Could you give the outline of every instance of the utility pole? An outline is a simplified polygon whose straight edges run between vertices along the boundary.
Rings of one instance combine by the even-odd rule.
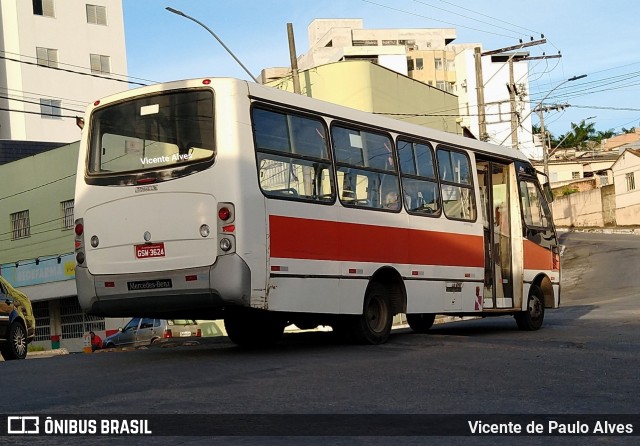
[[[543,35],[540,40],[533,40],[529,42],[522,42],[518,45],[482,52],[479,47],[475,48],[474,54],[476,74],[478,106],[479,126],[480,139],[484,141],[488,141],[484,95],[484,84],[482,72],[481,57],[500,54],[506,52],[546,43]],[[510,81],[508,87],[510,97],[511,125],[512,148],[517,149],[518,145],[517,131],[518,122],[518,118],[516,110],[516,100],[517,88],[515,84],[513,68],[513,60],[517,53],[513,53],[508,59]],[[517,60],[523,59],[524,55],[518,55]],[[494,77],[492,76],[487,83]]]
[[[549,169],[548,164],[549,158],[549,154],[546,148],[546,135],[544,125],[544,110],[542,107],[538,107],[540,124],[541,133],[542,141],[543,163],[545,176],[549,179]]]
[[[517,88],[515,84],[514,74],[513,57],[509,57],[509,77],[510,75],[509,84],[510,106],[511,113],[510,114],[511,119],[512,139],[512,143],[511,145],[513,149],[518,149],[518,140],[517,131],[512,130],[517,129],[518,123],[516,112],[516,90]]]
[[[289,48],[292,74],[294,93],[301,94],[297,61],[297,55],[295,46],[295,42],[292,23],[287,23],[287,27]]]
[[[488,137],[487,133],[485,109],[484,90],[484,85],[482,69],[481,54],[481,47],[475,47],[474,52],[476,82],[476,86],[478,109],[479,131],[479,139],[482,141],[487,141]]]

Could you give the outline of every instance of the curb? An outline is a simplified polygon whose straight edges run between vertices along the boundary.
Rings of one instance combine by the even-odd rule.
[[[69,351],[65,348],[60,348],[60,349],[37,351],[28,352],[27,354],[27,358],[46,357],[57,356],[68,355]]]

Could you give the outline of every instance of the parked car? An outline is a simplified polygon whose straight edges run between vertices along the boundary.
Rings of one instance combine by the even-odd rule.
[[[201,331],[195,320],[168,320],[148,318],[140,318],[136,317],[131,319],[123,328],[119,328],[117,333],[107,337],[103,341],[103,348],[123,346],[134,346],[149,345],[163,338],[201,336]]]
[[[13,288],[4,278],[0,276],[0,353],[5,360],[23,359],[27,356],[28,345],[35,337],[35,320],[30,300],[25,294]]]

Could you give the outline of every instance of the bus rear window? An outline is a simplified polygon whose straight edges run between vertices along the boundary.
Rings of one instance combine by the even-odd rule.
[[[214,130],[213,93],[209,90],[189,90],[147,96],[109,106],[96,111],[92,116],[89,149],[88,175],[108,175],[160,169],[167,169],[206,160],[212,160],[215,153],[214,146]]]

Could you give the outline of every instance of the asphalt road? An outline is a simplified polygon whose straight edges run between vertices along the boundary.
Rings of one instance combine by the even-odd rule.
[[[122,414],[143,415],[176,414],[178,424],[190,420],[189,414],[236,414],[240,417],[255,414],[376,414],[378,423],[384,414],[468,414],[471,420],[498,414],[536,418],[549,414],[584,414],[616,420],[616,414],[638,414],[640,406],[640,304],[639,300],[640,278],[637,260],[640,253],[640,237],[631,235],[566,233],[562,236],[566,249],[563,257],[562,308],[547,311],[543,329],[537,332],[520,332],[512,317],[489,318],[436,325],[428,335],[413,334],[409,329],[395,330],[388,344],[380,346],[340,345],[330,333],[287,334],[281,344],[267,350],[247,351],[236,348],[225,338],[202,339],[198,344],[165,343],[148,349],[80,354],[1,363],[5,412],[47,415],[84,414],[103,416]],[[515,444],[638,444],[640,417],[636,415],[633,427],[636,436],[598,437],[433,437],[411,436],[392,437],[356,436],[304,437],[162,437],[173,444]],[[106,444],[107,438],[82,437],[84,444]],[[32,437],[29,444],[51,444],[52,438]],[[124,444],[139,443],[121,438]]]

